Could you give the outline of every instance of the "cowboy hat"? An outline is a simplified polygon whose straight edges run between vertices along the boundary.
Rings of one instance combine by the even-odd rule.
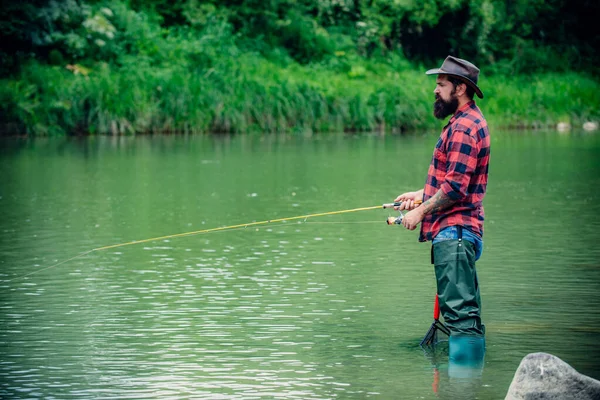
[[[479,70],[475,65],[465,60],[451,56],[448,56],[442,64],[440,68],[435,69],[431,69],[425,72],[427,75],[442,74],[454,76],[460,79],[466,84],[472,87],[479,98],[483,98],[483,94],[477,85]]]

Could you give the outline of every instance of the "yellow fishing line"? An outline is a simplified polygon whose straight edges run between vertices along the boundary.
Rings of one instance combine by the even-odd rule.
[[[189,232],[175,234],[152,238],[121,243],[95,248],[58,263],[29,273],[21,276],[4,282],[9,282],[13,280],[20,279],[42,271],[50,269],[65,263],[84,256],[92,252],[127,246],[131,245],[144,243],[168,239],[195,235],[221,231],[237,229],[249,227],[303,219],[305,220],[309,218],[332,215],[377,209],[382,209],[381,205],[376,206],[365,207],[343,210],[319,213],[290,217],[247,223],[207,229]],[[340,223],[349,223],[347,222],[337,222]],[[373,222],[371,221],[363,221],[366,222]]]
[[[382,205],[376,206],[359,208],[337,211],[312,214],[307,215],[283,218],[248,223],[228,226],[183,233],[176,234],[152,238],[117,244],[101,247],[92,250],[97,251],[130,245],[143,243],[173,238],[188,236],[206,233],[247,227],[267,224],[272,223],[282,222],[315,217],[347,213],[367,210],[376,209],[376,208],[381,209]]]

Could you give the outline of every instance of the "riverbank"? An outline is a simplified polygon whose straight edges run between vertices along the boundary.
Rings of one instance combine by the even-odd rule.
[[[342,54],[338,55],[339,68],[292,63],[282,66],[253,54],[239,54],[210,68],[194,69],[187,65],[149,66],[134,63],[118,67],[103,62],[91,67],[79,65],[53,66],[31,63],[25,66],[16,78],[0,81],[0,98],[4,108],[1,134],[54,135],[93,134],[193,133],[235,133],[361,131],[382,131],[394,133],[438,128],[440,124],[431,114],[435,79],[424,74],[425,67],[416,67],[399,58],[382,61],[349,60]],[[515,128],[549,128],[561,123],[580,126],[587,121],[597,121],[600,116],[600,85],[598,81],[583,73],[550,73],[528,76],[486,76],[483,65],[480,82],[485,98],[477,101],[492,126],[498,129]]]

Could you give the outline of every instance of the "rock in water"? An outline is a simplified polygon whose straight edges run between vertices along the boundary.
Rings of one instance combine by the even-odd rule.
[[[579,373],[568,364],[557,357],[546,353],[531,353],[523,358],[514,376],[505,400],[587,400],[600,399],[600,382],[594,379]]]

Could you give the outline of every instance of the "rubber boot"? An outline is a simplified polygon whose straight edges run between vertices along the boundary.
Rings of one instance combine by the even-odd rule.
[[[472,378],[481,376],[483,368],[485,351],[485,339],[483,336],[469,335],[453,335],[449,337],[449,376],[457,378]]]

